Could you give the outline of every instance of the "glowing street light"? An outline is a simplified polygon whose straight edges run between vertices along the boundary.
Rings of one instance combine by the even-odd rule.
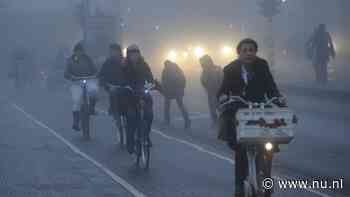
[[[124,48],[123,51],[123,56],[126,57],[127,55],[127,48]]]
[[[233,48],[229,46],[224,46],[222,49],[222,51],[223,55],[228,56],[234,55],[233,54]]]
[[[194,50],[194,53],[197,58],[201,58],[204,54],[205,53],[204,48],[198,46],[198,48],[197,46]]]
[[[189,54],[188,52],[183,52],[183,56],[184,58],[188,58]]]
[[[171,50],[168,54],[167,58],[171,61],[176,61],[177,57],[177,54],[175,50]]]

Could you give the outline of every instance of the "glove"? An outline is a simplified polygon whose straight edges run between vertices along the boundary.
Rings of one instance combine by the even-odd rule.
[[[273,103],[276,105],[281,108],[285,108],[288,107],[287,104],[286,99],[282,98],[279,99],[274,101]]]
[[[147,82],[146,82],[144,86],[146,89],[152,89],[154,86],[154,84]]]
[[[228,99],[228,96],[225,94],[224,94],[219,97],[219,101],[220,103],[223,102]]]

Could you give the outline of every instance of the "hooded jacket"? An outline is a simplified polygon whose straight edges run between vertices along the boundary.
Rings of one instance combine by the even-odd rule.
[[[162,91],[163,95],[168,98],[171,99],[179,98],[184,96],[184,92],[186,84],[186,79],[184,74],[180,67],[177,64],[169,62],[171,63],[166,64],[162,73],[161,79]]]
[[[69,80],[71,80],[72,77],[84,77],[96,75],[97,73],[98,72],[96,67],[92,60],[85,54],[80,57],[79,57],[75,55],[72,56],[68,59],[64,74],[64,77]]]

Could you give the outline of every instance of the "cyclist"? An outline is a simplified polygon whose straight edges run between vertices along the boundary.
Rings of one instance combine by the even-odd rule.
[[[218,99],[221,102],[227,99],[230,94],[233,96],[240,96],[246,100],[252,102],[264,102],[266,97],[270,98],[275,97],[281,97],[269,68],[267,61],[257,56],[258,48],[257,42],[252,39],[244,39],[237,46],[238,59],[234,61],[224,68],[224,76],[222,84],[217,94]],[[244,186],[243,182],[247,176],[248,168],[247,170],[248,164],[245,147],[236,142],[236,134],[234,121],[232,119],[237,111],[242,106],[236,105],[221,115],[220,120],[219,139],[226,141],[231,149],[235,151],[235,159],[236,163],[235,168],[235,178],[236,182],[235,193],[236,197],[244,197]],[[278,104],[282,107],[286,104],[282,102]]]
[[[129,90],[125,89],[121,89],[112,92],[108,84],[114,85],[116,86],[127,87],[129,81],[127,77],[126,72],[124,61],[122,54],[122,51],[120,45],[114,43],[109,46],[110,56],[103,64],[98,76],[100,83],[105,89],[109,94],[110,103],[109,110],[109,115],[115,115],[118,117],[113,117],[117,120],[118,129],[121,129],[121,123],[119,118],[121,114],[125,113],[128,122],[130,125],[130,113],[127,113],[129,108],[130,108],[128,99],[131,95]]]
[[[68,60],[65,70],[64,74],[64,78],[73,82],[71,88],[72,97],[73,101],[73,127],[72,125],[73,130],[79,131],[80,129],[79,123],[80,119],[80,114],[79,114],[83,91],[79,83],[76,82],[79,77],[86,77],[95,76],[97,73],[97,69],[90,57],[86,54],[83,47],[81,43],[78,43],[73,50],[73,54]],[[95,108],[97,97],[98,87],[97,80],[93,79],[87,79],[87,90],[90,97],[90,104],[91,114],[95,114]]]
[[[151,70],[149,66],[145,61],[141,54],[140,48],[136,45],[132,45],[127,48],[126,67],[127,76],[129,80],[129,85],[135,92],[139,92],[143,91],[145,84],[151,83],[155,83]],[[153,120],[153,100],[151,95],[145,94],[143,99],[145,103],[144,108],[144,119],[146,123],[146,128],[144,128],[147,134],[149,143],[151,146],[151,141],[149,136]],[[139,123],[140,117],[137,116],[138,109],[136,107],[134,110],[135,114],[134,119],[135,123],[130,125],[131,127],[128,133],[127,138],[127,148],[129,153],[132,154],[134,151],[134,138],[135,132]],[[137,96],[129,100],[136,103],[139,102],[139,96]],[[136,104],[132,106],[137,106]]]

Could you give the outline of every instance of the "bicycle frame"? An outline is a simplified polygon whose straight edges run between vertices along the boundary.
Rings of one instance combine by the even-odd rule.
[[[274,143],[288,143],[294,137],[288,135],[286,139],[280,138],[271,138],[266,139],[266,136],[257,135],[263,133],[255,131],[270,131],[269,129],[271,125],[266,122],[264,118],[268,118],[271,119],[275,112],[266,108],[269,106],[274,107],[273,101],[274,101],[280,98],[273,98],[264,103],[252,103],[246,101],[240,97],[234,96],[230,96],[227,101],[218,106],[218,110],[223,114],[225,111],[225,106],[232,103],[237,103],[237,102],[245,104],[249,109],[239,110],[236,115],[237,125],[237,140],[246,148],[246,152],[248,163],[248,175],[244,183],[245,196],[247,197],[266,196],[264,197],[271,196],[273,191],[263,187],[262,183],[264,178],[271,178],[272,161],[274,152]],[[296,119],[294,114],[292,121],[290,121],[291,113],[286,113],[285,109],[282,114],[289,118],[288,124],[296,124]],[[291,131],[292,127],[286,127],[287,123],[282,124],[280,119],[279,124],[281,127],[287,131]],[[274,127],[271,127],[272,130],[279,126]],[[277,122],[274,118],[274,125]],[[274,135],[269,134],[269,137]],[[260,117],[259,121],[256,120]],[[249,136],[249,132],[252,132]]]
[[[120,144],[123,148],[124,145],[126,145],[127,125],[127,120],[126,115],[124,111],[123,112],[119,111],[119,113],[116,113],[113,108],[112,110],[113,112],[113,117],[117,127],[119,131],[119,138]],[[131,91],[133,91],[130,87],[124,86],[115,85],[111,84],[107,84],[107,85],[110,89],[110,94],[113,94],[117,92],[117,91],[121,89],[125,89]],[[113,96],[115,95],[111,95]]]
[[[137,130],[137,143],[135,143],[137,147],[137,164],[140,165],[140,161],[143,166],[140,166],[146,170],[149,168],[150,152],[150,145],[148,139],[148,137],[145,131],[145,126],[146,122],[144,117],[145,113],[144,106],[145,105],[144,96],[149,94],[150,92],[154,87],[154,85],[151,85],[143,90],[139,99],[138,100],[138,106],[139,112],[138,110],[139,116],[139,124]]]
[[[82,100],[80,108],[81,125],[83,133],[83,137],[87,140],[91,139],[90,138],[90,97],[88,93],[87,87],[88,79],[94,79],[97,77],[91,76],[89,77],[76,77],[72,79],[79,81],[78,82],[82,89]]]
[[[270,194],[274,191],[265,189],[262,185],[262,181],[266,178],[271,178],[272,161],[273,157],[273,153],[274,152],[265,150],[265,149],[262,145],[256,144],[258,145],[247,145],[245,146],[247,151],[246,154],[247,154],[248,164],[248,173],[247,178],[244,185],[245,185],[245,195],[249,197],[252,196],[259,194],[262,195],[266,193]]]

